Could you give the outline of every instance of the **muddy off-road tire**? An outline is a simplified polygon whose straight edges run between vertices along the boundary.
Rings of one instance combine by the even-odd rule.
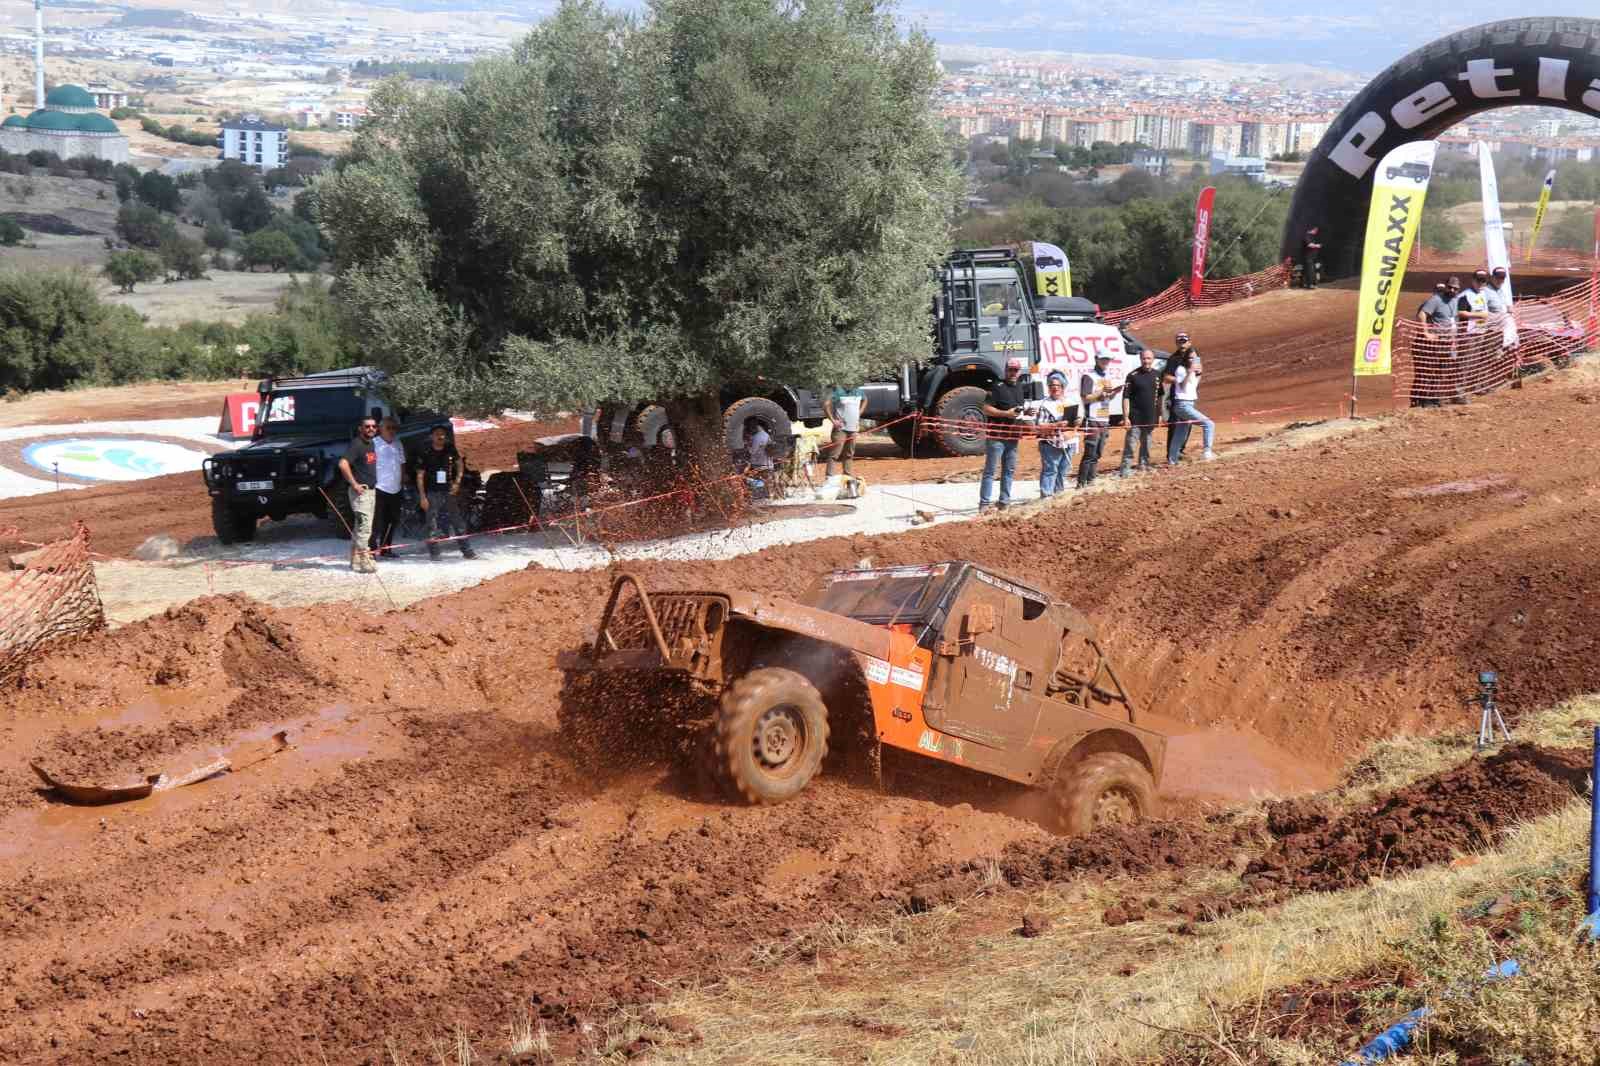
[[[914,441],[916,430],[916,424],[914,420],[909,419],[896,422],[888,427],[887,434],[901,451],[909,458],[914,454]],[[931,447],[924,447],[924,455],[931,454],[933,450]]]
[[[214,531],[219,541],[224,545],[254,541],[257,523],[255,516],[243,514],[228,507],[221,497],[212,497],[212,521]]]
[[[1084,835],[1102,829],[1131,825],[1154,816],[1158,809],[1152,776],[1139,762],[1127,755],[1115,752],[1099,752],[1061,769],[1052,787],[1055,802],[1058,830],[1069,835]]]
[[[986,389],[968,385],[951,389],[939,398],[934,413],[936,417],[947,422],[967,422],[975,424],[969,433],[955,428],[942,428],[934,435],[940,447],[950,456],[979,456],[985,453],[985,438],[981,432],[985,419],[982,408],[987,398]]]
[[[723,694],[715,724],[710,756],[713,772],[731,795],[752,804],[776,803],[788,800],[803,790],[820,768],[827,753],[829,730],[827,710],[817,689],[804,676],[785,668],[759,668],[738,679]]]
[[[793,431],[790,417],[778,403],[763,397],[748,397],[739,400],[729,406],[724,413],[724,430],[727,447],[731,452],[745,448],[744,434],[746,425],[753,420],[766,428],[771,438],[771,447],[786,446]]]

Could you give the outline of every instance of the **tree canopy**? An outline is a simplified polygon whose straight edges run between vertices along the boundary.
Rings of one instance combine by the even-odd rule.
[[[930,40],[904,33],[874,3],[831,0],[659,0],[640,18],[610,12],[591,0],[568,0],[508,55],[474,64],[459,91],[415,82],[385,81],[374,94],[350,155],[316,186],[317,215],[335,243],[343,301],[370,357],[386,365],[414,398],[457,407],[553,406],[707,395],[723,382],[762,375],[803,384],[853,383],[926,349],[932,268],[946,252],[961,181],[929,104],[938,75]]]

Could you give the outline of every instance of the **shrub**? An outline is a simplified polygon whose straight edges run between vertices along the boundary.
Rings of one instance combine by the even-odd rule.
[[[137,283],[151,281],[162,276],[162,260],[143,251],[130,250],[111,253],[103,269],[104,275],[118,287],[121,292],[132,293]]]
[[[153,249],[161,247],[166,240],[176,236],[176,228],[172,220],[148,205],[128,201],[120,208],[115,228],[118,235],[127,244],[137,247]]]
[[[13,246],[20,244],[26,238],[26,232],[14,219],[0,215],[0,245]]]

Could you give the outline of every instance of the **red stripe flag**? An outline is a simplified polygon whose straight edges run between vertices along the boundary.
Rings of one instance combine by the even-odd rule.
[[[1190,288],[1190,299],[1198,299],[1202,291],[1211,222],[1215,188],[1209,186],[1202,189],[1197,200]]]

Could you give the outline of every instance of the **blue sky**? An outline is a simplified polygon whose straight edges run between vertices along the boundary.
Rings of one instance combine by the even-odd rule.
[[[1466,0],[1423,3],[1416,0],[1336,0],[1310,3],[1285,0],[1153,0],[1137,4],[1088,0],[901,0],[901,15],[924,24],[938,41],[1026,50],[1114,53],[1162,58],[1217,59],[1240,62],[1324,64],[1358,73],[1374,73],[1414,48],[1454,30],[1502,18],[1553,15],[1600,16],[1600,5],[1582,5],[1566,0],[1557,9],[1516,10],[1502,0]]]

